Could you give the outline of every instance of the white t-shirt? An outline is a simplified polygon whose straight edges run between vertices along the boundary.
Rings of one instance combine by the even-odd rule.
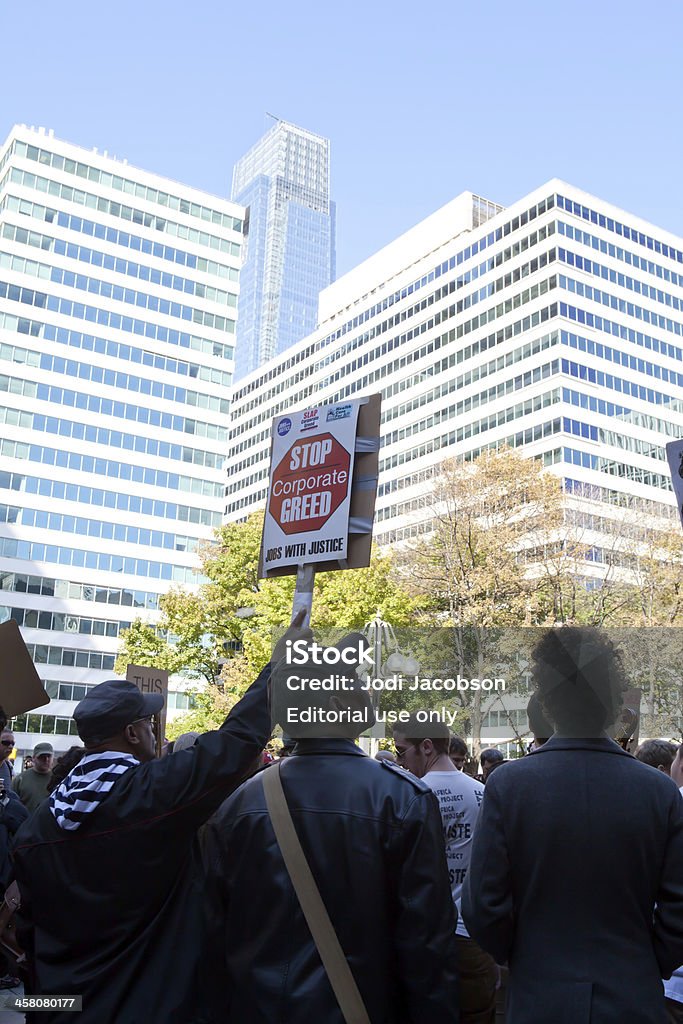
[[[470,862],[472,839],[484,791],[483,785],[462,771],[429,771],[422,779],[433,791],[439,800],[452,894],[458,913],[456,934],[470,937],[462,919],[461,908],[462,887]]]

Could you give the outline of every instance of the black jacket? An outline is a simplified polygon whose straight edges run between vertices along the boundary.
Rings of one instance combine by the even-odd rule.
[[[29,817],[29,813],[17,795],[11,791],[5,791],[4,796],[0,803],[0,902],[5,891],[14,878],[13,869],[10,859],[10,848],[11,838],[23,823]]]
[[[365,1003],[372,1024],[455,1024],[458,1020],[454,907],[451,896],[438,801],[426,785],[396,766],[370,759],[348,740],[306,740],[282,764],[282,782],[298,834],[327,909]],[[343,1024],[342,1017],[300,909],[271,826],[259,772],[228,799],[206,828],[205,851],[207,867],[206,900],[210,929],[210,947],[220,964],[211,973],[223,979],[213,1020],[222,1024]]]
[[[237,785],[266,743],[271,728],[267,702],[268,667],[231,713],[220,730],[202,735],[192,748],[127,770],[86,823],[73,833],[61,830],[45,801],[15,837],[14,861],[22,897],[20,942],[28,944],[35,968],[34,993],[83,995],[83,1011],[78,1017],[79,1024],[187,1024],[201,1019],[196,973],[201,952],[201,883],[194,849],[196,831]],[[40,1013],[40,1024],[73,1024],[73,1013]]]
[[[610,739],[551,739],[530,756],[500,767],[489,778],[474,839],[470,867],[464,886],[462,912],[471,936],[499,962],[510,961],[508,1024],[614,1024],[625,1021],[660,1024],[666,1020],[661,979],[683,962],[683,801],[674,783],[662,773],[636,760]]]

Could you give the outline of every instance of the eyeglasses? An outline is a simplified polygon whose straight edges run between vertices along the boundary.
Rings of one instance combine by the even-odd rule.
[[[149,723],[151,727],[153,720],[154,716],[150,715],[134,720],[129,724],[137,724],[143,722]]]

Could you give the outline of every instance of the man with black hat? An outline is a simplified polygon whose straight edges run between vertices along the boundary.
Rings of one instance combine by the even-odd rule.
[[[22,899],[18,933],[32,969],[30,993],[82,995],[84,1001],[79,1024],[191,1024],[202,1019],[196,975],[201,954],[201,880],[196,869],[194,836],[199,828],[240,781],[271,735],[268,705],[269,664],[217,731],[202,734],[193,746],[172,756],[156,760],[152,716],[162,709],[163,696],[142,693],[127,680],[111,680],[92,688],[73,713],[87,753],[17,834],[14,848],[15,868]],[[69,1024],[72,1015],[56,1010],[41,1014],[41,1024]],[[299,617],[282,640],[301,636]],[[273,658],[285,649],[278,645]]]

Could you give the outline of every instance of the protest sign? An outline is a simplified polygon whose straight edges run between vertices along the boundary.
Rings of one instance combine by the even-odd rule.
[[[275,418],[272,424],[270,481],[262,541],[259,576],[294,574],[303,565],[323,570],[358,567],[369,564],[378,464],[380,395],[359,399],[286,414]]]
[[[681,521],[683,526],[683,439],[677,439],[666,444],[666,452],[672,478],[673,488],[676,498],[676,503]]]
[[[0,675],[0,705],[8,719],[43,706],[49,702],[49,697],[38,675],[17,623],[13,619],[0,624],[0,653],[2,668]]]
[[[157,755],[160,756],[165,734],[168,698],[168,685],[169,675],[168,671],[157,669],[153,667],[128,665],[125,678],[136,685],[143,694],[155,693],[160,694],[164,697],[164,704],[159,714],[154,716],[157,748]]]

